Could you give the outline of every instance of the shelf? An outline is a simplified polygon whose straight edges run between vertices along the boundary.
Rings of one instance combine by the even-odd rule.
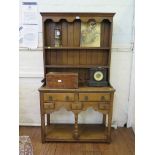
[[[74,65],[76,66],[72,65],[45,65],[46,68],[97,68],[95,67],[104,68],[111,68],[109,66],[105,66],[95,65]]]
[[[49,49],[53,50],[51,49],[58,50],[71,50],[69,49],[76,50],[108,50],[111,48],[109,47],[44,47],[44,49],[48,49],[51,50]]]
[[[111,86],[110,85],[106,87],[97,87],[83,86],[79,86],[79,88],[77,89],[55,89],[57,88],[53,89],[55,88],[52,89],[47,87],[48,86],[43,86],[39,88],[39,91],[47,91],[54,92],[52,91],[67,92],[76,92],[74,91],[79,92],[95,92],[93,93],[100,92],[115,92],[115,89]]]
[[[80,136],[78,140],[75,140],[73,137],[74,129],[74,125],[72,124],[54,124],[52,125],[46,126],[46,136],[45,140],[48,141],[81,141],[86,142],[91,140],[92,141],[96,142],[105,141],[106,143],[107,137],[107,127],[106,127],[102,124],[79,124],[79,134]]]

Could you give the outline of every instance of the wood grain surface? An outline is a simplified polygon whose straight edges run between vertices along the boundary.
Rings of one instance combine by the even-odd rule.
[[[34,155],[134,155],[135,153],[135,137],[133,132],[131,128],[119,128],[115,130],[114,128],[112,131],[112,137],[113,141],[109,144],[103,143],[58,143],[48,143],[42,144],[41,141],[40,127],[20,127],[19,134],[22,135],[29,135],[31,139],[33,147]]]

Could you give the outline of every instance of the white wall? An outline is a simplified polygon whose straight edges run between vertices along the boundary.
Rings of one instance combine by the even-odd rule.
[[[116,90],[114,101],[113,118],[113,123],[119,126],[123,126],[127,122],[128,116],[128,109],[130,102],[129,103],[130,82],[131,74],[132,56],[133,54],[131,49],[132,47],[132,33],[134,2],[133,0],[99,0],[91,1],[87,0],[83,1],[78,0],[74,1],[70,0],[45,0],[38,0],[40,12],[81,12],[116,12],[116,15],[114,17],[113,36],[112,45],[111,71],[111,83]],[[41,82],[40,82],[43,77],[43,70],[42,45],[41,17],[39,14],[39,26],[40,24],[39,33],[39,48],[36,50],[32,50],[20,49],[20,69],[19,67],[20,75],[20,112],[20,124],[27,125],[40,125],[39,95],[37,89],[41,86]],[[88,123],[89,122],[101,122],[101,114],[89,109],[88,111],[80,115],[80,122]],[[53,117],[52,121],[61,122],[73,122],[73,118],[71,113],[66,113],[63,109],[59,112],[56,112]]]
[[[127,126],[130,127],[132,127],[134,132],[135,132],[135,67],[134,69],[135,63],[135,56],[133,53],[132,66],[131,74],[130,83],[130,88],[129,97],[128,116]]]

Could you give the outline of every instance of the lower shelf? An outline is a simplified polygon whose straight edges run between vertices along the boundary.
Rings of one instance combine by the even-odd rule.
[[[78,139],[74,139],[73,137],[74,131],[74,125],[70,124],[56,124],[52,125],[46,126],[46,132],[45,141],[63,141],[68,142],[66,141],[73,142],[92,142],[109,142],[109,140],[107,134],[107,128],[102,124],[80,124],[78,129],[79,133],[79,137]]]

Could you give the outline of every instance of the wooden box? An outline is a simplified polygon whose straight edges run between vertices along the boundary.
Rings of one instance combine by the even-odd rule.
[[[50,72],[46,74],[46,86],[49,88],[56,88],[73,89],[78,88],[78,73],[64,72]]]

